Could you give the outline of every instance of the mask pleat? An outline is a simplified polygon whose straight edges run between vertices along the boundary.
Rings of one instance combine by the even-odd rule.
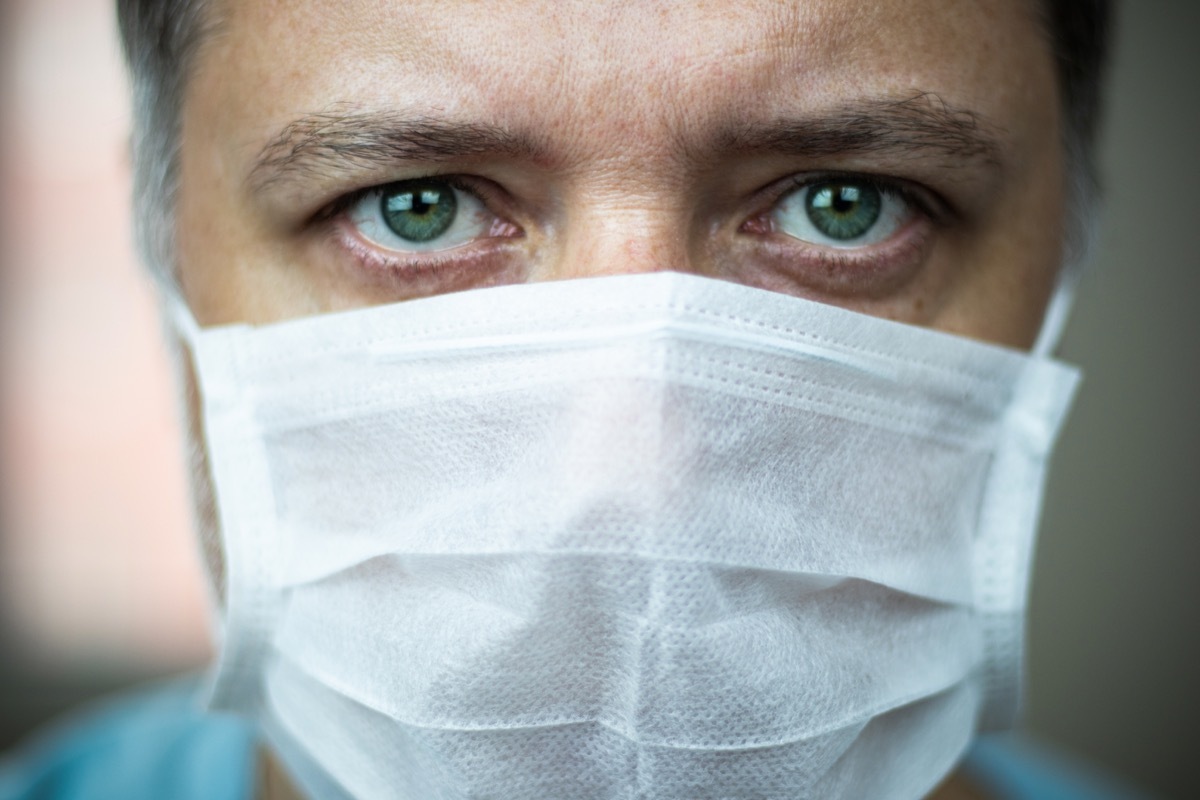
[[[696,276],[661,274],[492,289],[275,325],[194,333],[218,503],[230,526],[228,634],[213,696],[260,716],[296,775],[315,795],[369,798],[915,798],[930,790],[961,753],[978,721],[1014,703],[1025,585],[1045,459],[1075,383],[1071,369],[1014,351]]]

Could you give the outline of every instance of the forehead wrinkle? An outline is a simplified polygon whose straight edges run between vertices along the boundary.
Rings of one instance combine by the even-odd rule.
[[[418,72],[414,54],[439,68],[409,89],[379,91],[356,76],[383,72],[339,70],[357,77],[338,91],[361,94],[383,109],[393,102],[445,113],[468,124],[452,149],[431,137],[400,136],[401,123],[437,121],[392,111],[373,120],[345,104],[299,119],[291,132],[282,131],[260,151],[253,181],[267,183],[307,171],[369,169],[413,158],[416,138],[426,139],[421,158],[431,161],[513,152],[514,132],[536,134],[556,165],[639,158],[646,168],[693,165],[722,149],[770,149],[804,155],[882,152],[940,157],[951,167],[968,158],[997,163],[999,130],[981,115],[942,103],[940,92],[972,107],[976,101],[935,73],[860,70],[859,61],[887,39],[886,27],[862,22],[869,13],[857,4],[817,2],[769,3],[758,9],[767,24],[746,34],[717,40],[712,19],[699,33],[654,47],[638,46],[636,34],[613,52],[624,55],[603,70],[587,69],[589,52],[616,44],[605,38],[580,46],[568,15],[553,6],[541,21],[550,29],[544,47],[514,58],[510,47],[494,48],[497,39],[509,41],[500,22],[487,28],[487,38],[455,37],[438,26],[388,26],[406,35],[385,37],[378,27],[362,32],[379,50],[368,49],[368,63]],[[396,128],[389,136],[350,135],[353,128]],[[473,134],[484,133],[498,146],[488,152]],[[339,130],[321,116],[346,118],[338,137],[328,135]],[[873,91],[880,101],[853,99],[853,94]],[[713,40],[712,48],[693,47],[701,39]],[[308,94],[316,108],[328,99]],[[984,97],[978,107],[994,110]]]

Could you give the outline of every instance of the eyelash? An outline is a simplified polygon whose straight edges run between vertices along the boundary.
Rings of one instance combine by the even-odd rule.
[[[331,220],[347,212],[363,199],[373,194],[381,194],[401,181],[394,181],[370,186],[341,195],[319,211],[313,220],[319,222]],[[417,176],[413,179],[427,179],[443,182],[455,189],[478,197],[490,209],[496,192],[486,187],[482,181],[465,176],[453,174],[442,175],[437,174]]]
[[[755,216],[770,212],[791,194],[821,183],[841,181],[869,186],[882,193],[898,197],[908,205],[935,222],[942,222],[951,211],[940,199],[926,190],[919,190],[910,183],[901,180],[854,172],[827,171],[792,175],[765,188],[761,193],[767,200],[758,204],[761,209]]]
[[[911,279],[928,254],[934,229],[952,222],[954,211],[938,193],[904,180],[844,171],[823,171],[794,174],[766,186],[759,192],[754,212],[738,227],[738,233],[746,235],[759,258],[777,275],[819,292],[834,296],[843,295],[883,296]],[[898,200],[906,210],[903,222],[884,239],[859,246],[838,247],[799,238],[779,229],[773,217],[793,195],[822,184],[839,182],[872,188],[882,196]]]
[[[320,211],[313,219],[314,224],[335,224],[344,229],[352,229],[354,225],[349,224],[349,214],[358,204],[373,195],[381,196],[398,184],[413,180],[427,179],[448,185],[456,191],[472,196],[494,217],[492,226],[485,238],[506,241],[520,238],[523,231],[494,208],[508,205],[503,189],[483,179],[453,174],[432,174],[366,187],[340,196]],[[474,242],[439,250],[409,252],[389,249],[378,243],[372,242],[359,232],[344,231],[340,238],[342,246],[349,250],[362,266],[373,272],[428,273],[453,266],[457,267],[487,257],[476,250],[468,252]]]
[[[881,287],[902,279],[905,265],[917,265],[929,239],[929,227],[943,225],[953,212],[940,197],[926,189],[901,180],[849,172],[828,171],[790,175],[759,190],[749,205],[758,209],[743,220],[736,229],[742,243],[754,247],[760,258],[782,273],[795,274],[797,269],[813,274],[832,291],[866,291],[868,282]],[[469,176],[436,174],[420,177],[435,180],[476,198],[494,219],[491,230],[483,237],[441,250],[410,252],[391,250],[366,238],[349,220],[348,212],[370,195],[385,193],[396,182],[371,186],[340,196],[318,213],[317,221],[338,226],[340,244],[363,269],[380,277],[407,279],[418,276],[431,276],[440,271],[464,274],[473,270],[483,275],[496,270],[495,261],[504,260],[496,250],[521,238],[525,232],[505,214],[511,202],[502,188],[484,179]],[[840,181],[871,187],[882,195],[900,200],[911,215],[898,232],[877,243],[839,248],[799,238],[776,229],[769,218],[793,194],[822,183]],[[926,221],[924,225],[913,225],[914,219]],[[486,241],[491,247],[475,247]]]

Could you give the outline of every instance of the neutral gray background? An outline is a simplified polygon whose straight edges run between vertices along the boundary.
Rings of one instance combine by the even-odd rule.
[[[1086,370],[1081,392],[1055,458],[1035,569],[1030,621],[1027,729],[1125,774],[1171,798],[1200,797],[1195,751],[1200,743],[1200,473],[1200,127],[1200,4],[1181,0],[1126,0],[1118,10],[1119,27],[1103,151],[1108,199],[1099,256],[1083,286],[1060,353]]]

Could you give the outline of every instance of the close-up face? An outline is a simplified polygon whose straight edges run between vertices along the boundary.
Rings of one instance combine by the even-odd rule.
[[[1200,337],[1199,267],[1186,180],[1200,154],[1200,103],[1188,102],[1200,5],[1087,0],[13,0],[0,15],[0,279],[4,280],[0,437],[0,794],[380,800],[395,798],[796,798],[900,800],[1195,793],[1188,738],[1200,639],[1186,631],[1197,584],[1193,473],[1200,385],[1183,365]]]
[[[501,284],[668,270],[718,278],[1016,347],[1032,345],[1062,257],[1065,175],[1054,61],[1034,4],[1020,0],[911,0],[696,3],[631,2],[401,3],[373,0],[291,3],[225,0],[209,11],[213,30],[196,55],[183,104],[176,246],[181,285],[200,323],[264,322]]]
[[[178,285],[200,326],[251,324],[413,301],[415,304],[255,331],[244,327],[189,342],[205,401],[191,406],[204,539],[223,529],[226,557],[209,553],[234,644],[223,641],[217,694],[259,665],[240,662],[259,647],[236,639],[257,626],[279,625],[272,644],[283,656],[262,663],[270,704],[286,727],[313,714],[306,700],[328,696],[297,675],[326,675],[330,687],[353,687],[358,719],[322,730],[358,754],[358,727],[380,714],[390,743],[373,762],[378,772],[324,763],[363,796],[387,796],[427,728],[473,742],[466,778],[502,795],[512,773],[541,780],[536,754],[559,746],[612,766],[604,746],[640,748],[646,774],[617,779],[671,786],[709,769],[694,760],[736,753],[738,790],[770,785],[781,764],[788,796],[877,796],[871,780],[891,780],[838,753],[889,735],[943,760],[925,769],[923,792],[959,755],[978,713],[940,669],[955,670],[989,647],[973,630],[971,552],[987,553],[980,586],[1024,586],[1021,576],[992,575],[993,486],[1037,481],[1047,441],[1023,441],[1024,466],[987,454],[1006,446],[1005,404],[1023,404],[1013,352],[863,318],[829,306],[1021,350],[1036,341],[1064,256],[1068,177],[1054,52],[1039,9],[1029,0],[754,0],[751,3],[560,2],[506,4],[219,0],[192,55],[180,115],[174,240]],[[718,281],[674,280],[700,294],[678,300],[669,313],[711,315],[700,320],[602,317],[625,286],[624,311],[658,308],[640,292],[654,280],[551,283],[650,272],[688,273]],[[1028,410],[1053,430],[1074,384],[1070,370],[1037,372],[1055,399]],[[765,646],[749,673],[727,655],[786,640],[823,667],[812,681],[785,646]],[[529,726],[534,744],[492,755],[490,731]],[[979,616],[1018,621],[1020,608],[981,589]],[[635,674],[641,692],[664,694],[634,711],[613,676]],[[254,616],[274,605],[242,598],[291,586],[276,622]],[[437,296],[507,284],[548,284],[416,303]],[[468,633],[434,619],[445,607],[472,621]],[[1027,532],[1035,491],[1011,504]],[[843,741],[849,708],[872,727]],[[913,729],[939,730],[950,746],[926,746]],[[1010,675],[1012,663],[988,656],[987,674]],[[745,604],[746,626],[715,624]],[[320,761],[332,753],[324,740],[302,744]],[[913,651],[943,654],[920,668]],[[890,682],[877,675],[894,667],[909,677]],[[375,320],[399,327],[374,340]],[[434,344],[421,331],[457,330]]]

